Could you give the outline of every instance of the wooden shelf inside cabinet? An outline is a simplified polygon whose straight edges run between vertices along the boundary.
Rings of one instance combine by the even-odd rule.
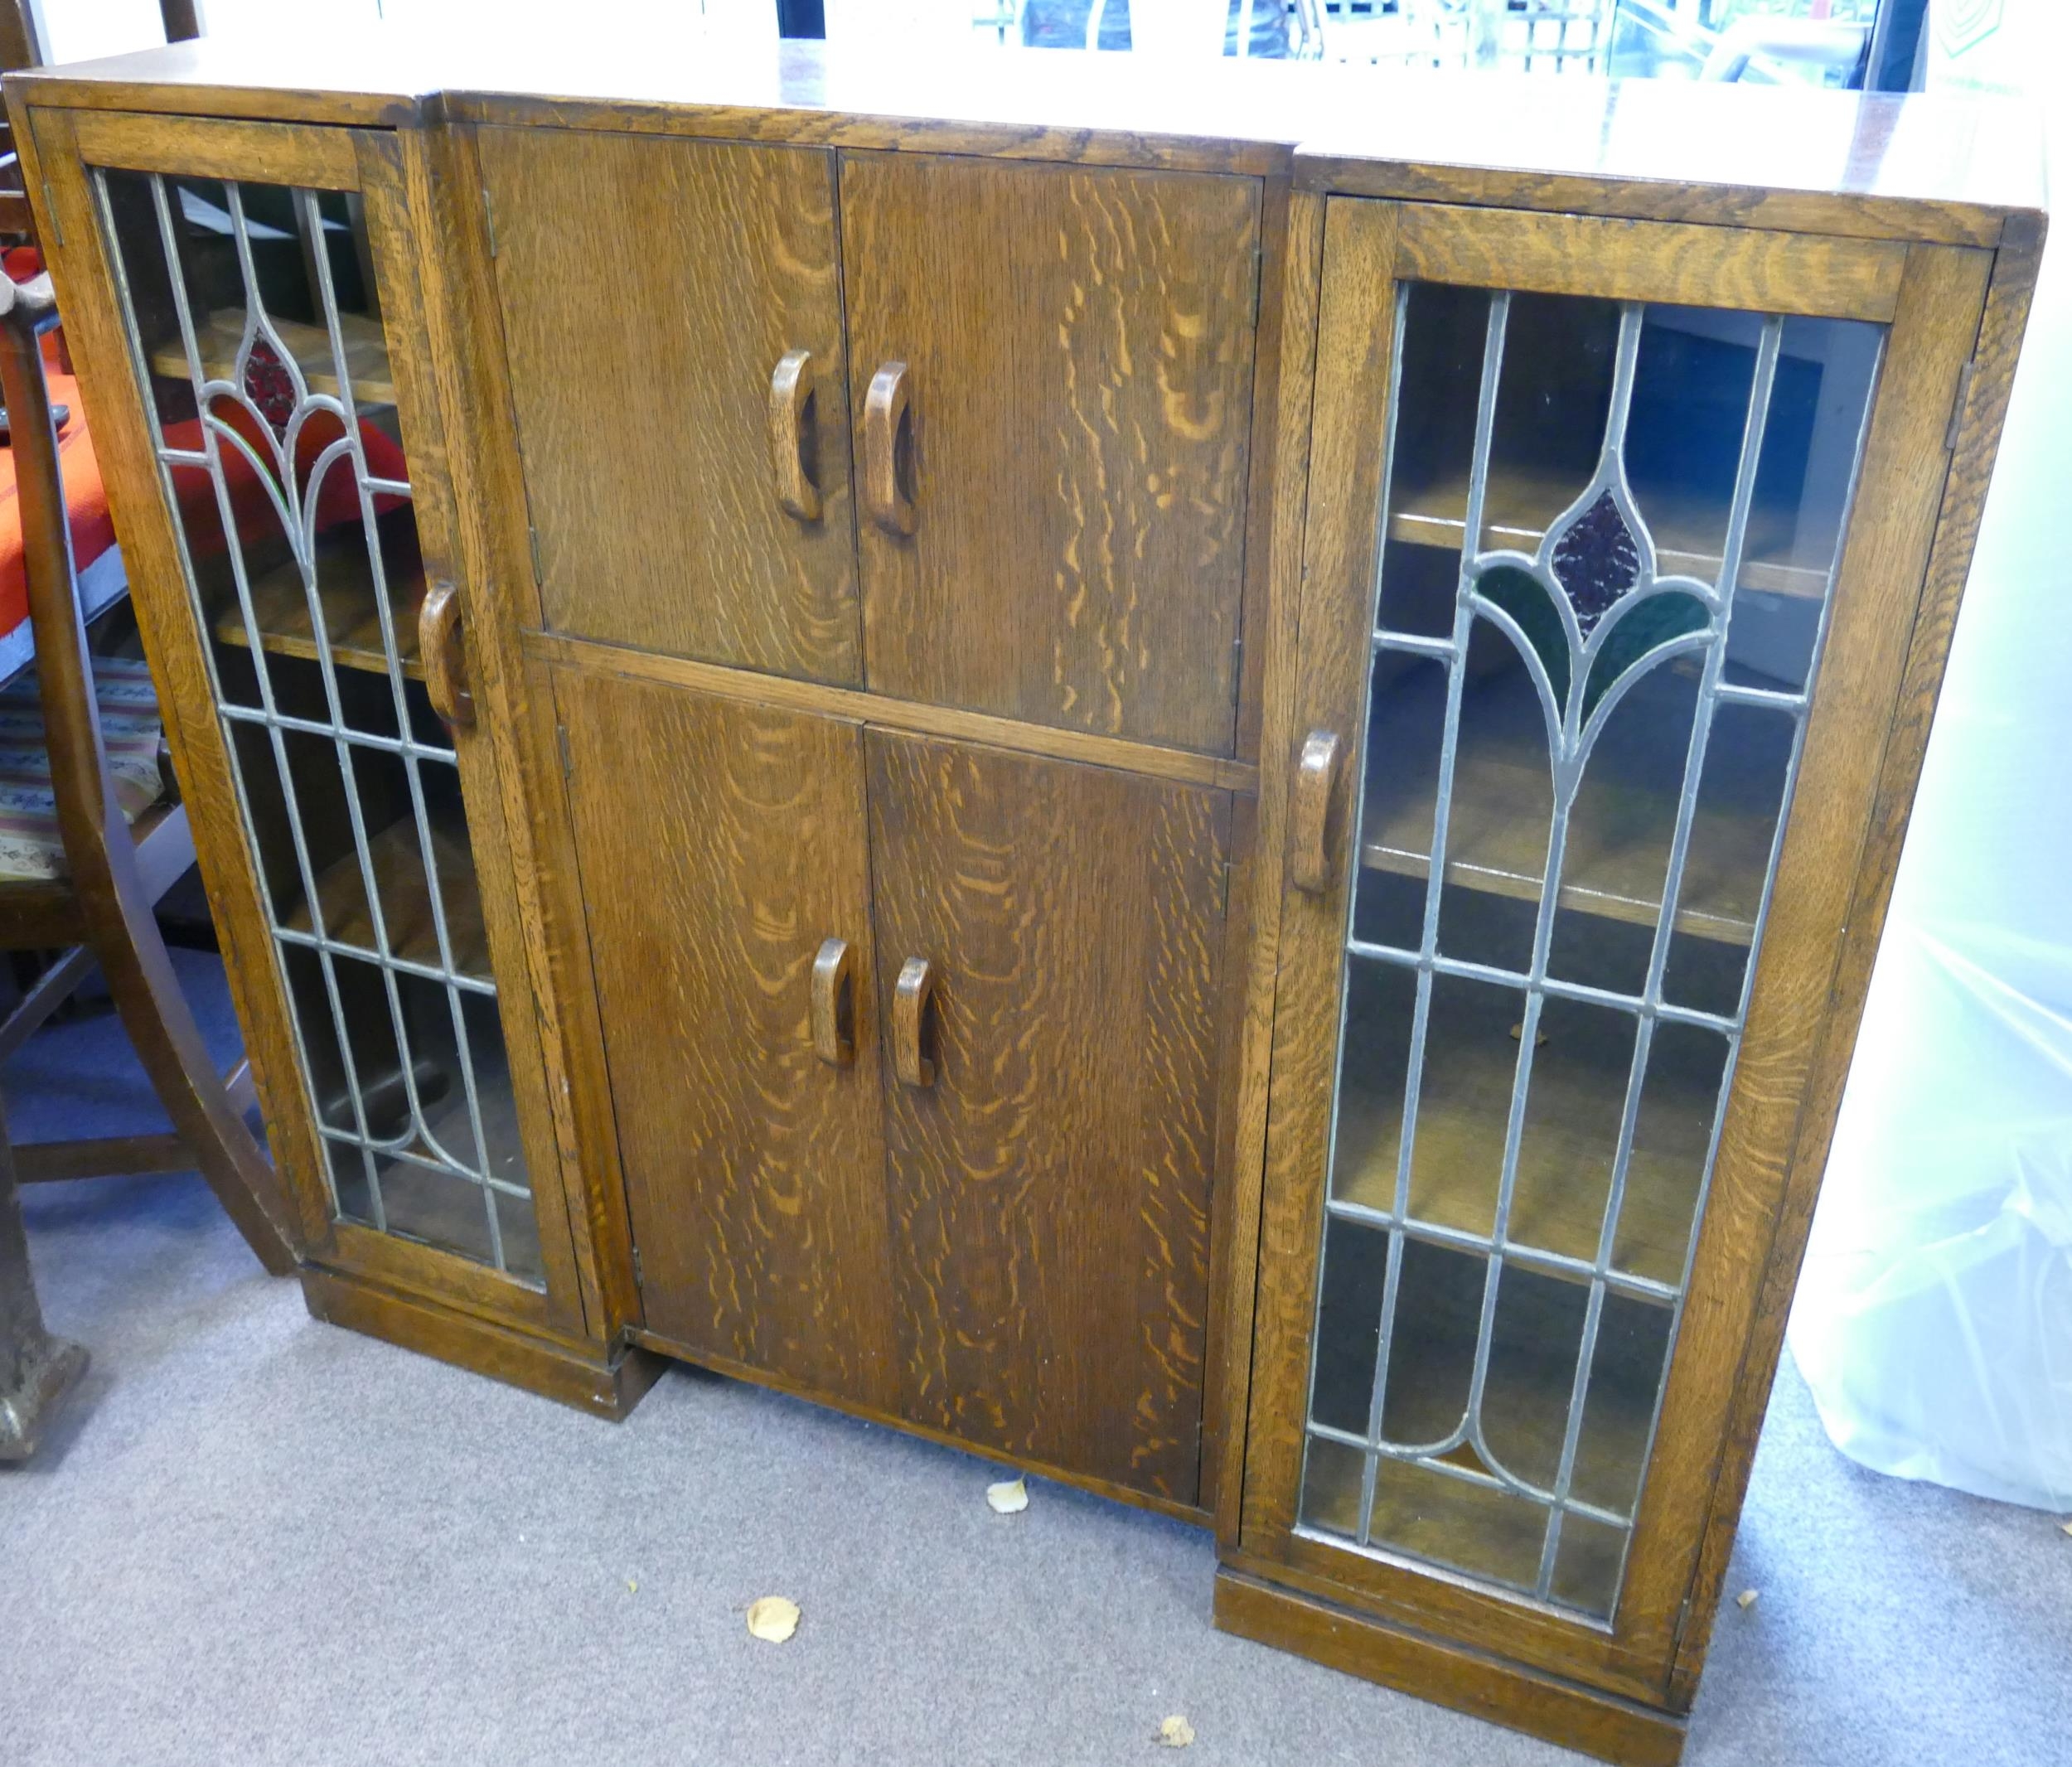
[[[348,522],[318,540],[317,581],[332,661],[340,667],[385,675],[387,667],[367,546],[359,524]],[[305,584],[299,568],[291,559],[254,577],[249,586],[261,647],[270,652],[310,661],[319,656]],[[424,592],[424,570],[407,511],[397,520],[382,522],[383,570],[399,657],[406,677],[422,680],[424,674],[418,648],[418,614]],[[244,648],[249,643],[242,610],[234,598],[217,617],[214,629],[218,640]]]
[[[369,837],[369,854],[391,954],[429,967],[440,966],[440,954],[415,824],[407,815]],[[454,967],[461,974],[487,979],[490,970],[479,889],[465,835],[434,821],[430,837]],[[376,948],[363,877],[356,854],[349,851],[321,871],[316,883],[324,932],[332,940],[371,951]],[[298,903],[283,922],[290,930],[307,932],[312,929],[308,905]]]
[[[1590,1261],[1597,1250],[1632,1053],[1632,1039],[1596,1036],[1550,1007],[1534,1056],[1527,1117],[1507,1232],[1511,1243]],[[1422,1066],[1408,1209],[1413,1219],[1479,1236],[1490,1234],[1518,1056],[1518,1000],[1512,990],[1462,983],[1450,1000],[1445,1057]],[[1681,1280],[1718,1095],[1726,1045],[1712,1033],[1657,1034],[1614,1243],[1614,1269],[1670,1285]],[[1340,1092],[1333,1193],[1337,1198],[1387,1213],[1394,1201],[1403,1090],[1400,1082],[1363,1086],[1356,1080],[1358,1053],[1403,1038],[1407,1025],[1387,1020],[1396,1003],[1363,1005],[1357,996],[1348,1013],[1344,1042],[1353,1058]]]
[[[1515,667],[1469,682],[1462,713],[1445,864],[1446,884],[1522,902],[1537,903],[1542,893],[1547,839],[1550,768],[1542,714],[1532,685]],[[1618,813],[1577,817],[1571,822],[1558,905],[1604,918],[1650,927],[1656,923],[1689,725],[1687,710],[1678,725],[1664,682],[1643,679],[1614,716],[1655,720],[1663,730],[1661,743],[1634,745],[1662,764],[1654,777],[1618,771],[1633,751],[1600,743],[1589,764],[1615,797]],[[1675,927],[1678,932],[1745,946],[1751,942],[1768,855],[1769,821],[1761,806],[1762,778],[1711,780],[1698,803]],[[1435,781],[1411,784],[1388,765],[1390,756],[1410,752],[1443,716],[1444,676],[1431,667],[1377,690],[1360,856],[1365,867],[1421,879],[1429,876]],[[1739,751],[1716,743],[1711,765],[1725,769]]]
[[[358,313],[341,313],[340,327],[354,402],[360,409],[395,405],[396,396],[385,335],[380,322]],[[322,327],[269,316],[269,322],[301,370],[310,391],[336,397],[341,394],[327,330]],[[198,328],[196,339],[205,378],[235,382],[237,355],[245,322],[244,308],[227,307],[213,310]],[[156,375],[186,380],[189,370],[183,341],[177,335],[152,351],[150,366]]]
[[[1566,472],[1493,462],[1485,497],[1485,547],[1534,553],[1548,528],[1568,508],[1589,478],[1590,467]],[[1634,496],[1656,540],[1658,574],[1690,576],[1710,583],[1717,582],[1728,516],[1725,506],[1702,497],[1637,488]],[[1830,560],[1794,557],[1794,509],[1784,503],[1757,503],[1751,510],[1739,588],[1818,599],[1824,592]],[[1465,474],[1425,483],[1399,482],[1393,496],[1387,531],[1392,540],[1458,551],[1463,543],[1469,484]]]

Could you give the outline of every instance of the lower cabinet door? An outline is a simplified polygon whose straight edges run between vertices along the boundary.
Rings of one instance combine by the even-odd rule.
[[[745,705],[670,686],[564,672],[556,680],[603,1024],[647,1329],[695,1355],[762,1372],[802,1391],[891,1412],[898,1392],[887,1283],[879,1045],[874,1019],[863,738],[856,724]]]
[[[1214,1076],[1229,806],[1225,792],[872,729],[867,737],[891,1255],[904,1413],[914,1423],[1087,1478],[1186,1504],[1197,1498],[1216,1095]]]

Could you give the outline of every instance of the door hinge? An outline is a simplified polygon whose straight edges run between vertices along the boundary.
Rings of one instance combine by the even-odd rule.
[[[570,739],[565,725],[557,724],[557,739],[564,779],[571,777],[573,771],[573,757]]]
[[[636,1289],[644,1290],[644,1275],[641,1251],[636,1243],[632,1248],[632,1262]]]
[[[46,212],[49,218],[56,244],[62,249],[65,243],[61,220],[52,190],[48,180],[45,179],[42,182]]]
[[[493,201],[489,187],[485,183],[482,187],[483,214],[490,255],[493,260],[498,254],[499,245],[494,216]]]
[[[1967,361],[1961,369],[1945,438],[1945,449],[1953,453],[1957,448],[1975,380],[1976,361]]]
[[[529,548],[533,574],[536,587],[544,587],[544,578],[541,565],[540,541],[536,526],[528,525]]]

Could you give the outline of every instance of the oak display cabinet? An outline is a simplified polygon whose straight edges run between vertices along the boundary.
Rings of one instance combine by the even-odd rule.
[[[344,38],[312,50],[201,44],[8,82],[302,1254],[312,1312],[617,1416],[678,1356],[1213,1527],[1218,1624],[1623,1762],[1673,1760],[1695,1690],[1978,521],[2042,241],[2032,139],[2018,116],[1926,100],[1636,88],[1376,83],[1345,70],[1233,65],[1161,97],[1100,59],[1021,57],[940,70],[844,64],[808,46],[674,75]]]

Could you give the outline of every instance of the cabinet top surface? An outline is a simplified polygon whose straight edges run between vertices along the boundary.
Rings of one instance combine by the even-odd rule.
[[[612,128],[657,133],[1285,174],[1310,188],[1397,196],[1570,206],[1642,215],[1668,212],[1646,186],[1713,191],[1717,217],[1818,230],[1852,207],[1860,222],[1843,230],[1992,243],[2007,215],[2043,208],[2041,134],[2033,111],[2010,99],[1391,70],[1235,58],[1195,63],[1164,81],[1135,56],[1055,51],[918,52],[908,44],[866,53],[802,41],[720,47],[687,31],[680,41],[505,41],[390,27],[211,38],[8,77],[8,89],[29,103],[388,127],[432,118]],[[1774,213],[1766,196],[1816,200]]]

